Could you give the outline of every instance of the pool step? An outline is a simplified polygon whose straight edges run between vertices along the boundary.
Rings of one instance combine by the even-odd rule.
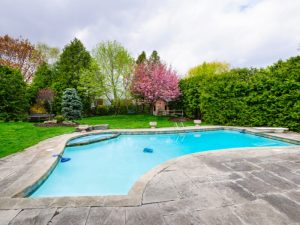
[[[103,141],[116,138],[121,135],[119,134],[121,133],[115,133],[117,134],[113,134],[110,136],[95,138],[90,140],[86,140],[81,142],[71,143],[67,143],[66,145],[67,147],[76,146],[86,145],[89,144]],[[88,136],[94,136],[92,135],[85,135]],[[72,139],[68,141],[74,140]]]

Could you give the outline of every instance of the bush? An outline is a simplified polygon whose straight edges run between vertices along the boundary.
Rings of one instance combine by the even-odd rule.
[[[277,126],[290,128],[291,130],[300,131],[300,61],[300,56],[290,58],[286,62],[279,61],[273,65],[264,69],[234,69],[228,72],[214,75],[200,74],[194,77],[189,77],[181,81],[181,88],[183,95],[183,101],[186,112],[190,117],[199,117],[207,123],[225,125],[250,126]]]
[[[60,115],[57,115],[57,117],[56,115],[54,119],[57,120],[57,123],[61,123],[65,120],[64,116]]]
[[[34,104],[34,105],[30,107],[30,113],[37,113],[41,114],[39,113],[43,114],[48,112],[46,110],[45,108],[42,104],[38,103]]]
[[[69,120],[73,120],[81,118],[82,106],[81,100],[80,99],[77,94],[76,90],[73,88],[67,88],[64,92],[62,98],[62,113],[65,118]]]
[[[96,108],[96,115],[97,115],[101,116],[114,114],[114,108],[112,106],[102,105],[98,105]]]
[[[14,120],[19,120],[23,118],[26,113],[28,106],[28,100],[26,94],[26,84],[23,79],[23,77],[19,71],[8,67],[0,65],[0,113],[1,111],[0,118],[5,121]]]

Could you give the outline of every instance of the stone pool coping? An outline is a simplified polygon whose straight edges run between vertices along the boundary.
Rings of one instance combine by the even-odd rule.
[[[78,142],[72,143],[68,143],[71,141],[78,138],[79,137],[74,137],[68,140],[66,144],[66,147],[72,147],[77,146],[86,145],[94,143],[103,141],[116,138],[122,134],[119,133],[112,133],[111,136],[105,137],[99,137],[94,139]],[[93,134],[89,134],[80,136],[81,137],[92,136],[97,134],[91,133]]]
[[[34,157],[38,160],[27,166],[28,171],[23,174],[16,180],[7,185],[7,187],[0,191],[0,209],[38,208],[74,206],[138,206],[142,204],[143,193],[149,181],[162,171],[179,160],[183,160],[196,155],[220,154],[220,152],[229,151],[237,151],[249,149],[259,149],[273,151],[281,150],[288,151],[300,151],[300,146],[290,146],[251,148],[228,149],[220,151],[219,150],[206,152],[196,153],[183,156],[167,161],[159,165],[142,176],[133,186],[127,195],[103,196],[88,196],[66,197],[29,198],[23,198],[34,190],[51,172],[55,167],[58,161],[57,158],[51,157],[52,154],[59,154],[63,153],[65,145],[69,140],[78,137],[92,134],[109,133],[134,134],[157,133],[164,133],[185,132],[198,131],[221,130],[220,129],[241,131],[262,136],[290,142],[296,144],[300,144],[300,134],[289,135],[288,133],[278,134],[270,134],[257,132],[251,128],[216,126],[203,126],[201,127],[169,128],[147,129],[119,129],[100,131],[93,131],[86,134],[76,133],[67,134],[63,135],[43,141],[24,152],[16,154],[17,159],[23,156],[28,157],[35,153]],[[12,156],[4,158],[9,160]],[[52,145],[54,147],[49,149]],[[0,180],[1,185],[2,180]]]

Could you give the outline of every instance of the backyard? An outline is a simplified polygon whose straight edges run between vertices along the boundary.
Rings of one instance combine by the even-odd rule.
[[[0,14],[2,28],[0,36],[0,225],[59,225],[63,224],[82,225],[106,224],[129,225],[169,225],[198,224],[265,225],[300,224],[300,47],[299,42],[300,0],[291,0],[286,3],[268,0],[252,1],[237,0],[219,1],[123,1],[28,1],[6,1]]]

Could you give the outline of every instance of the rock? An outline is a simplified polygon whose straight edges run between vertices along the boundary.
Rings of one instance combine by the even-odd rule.
[[[44,124],[56,124],[57,122],[57,120],[47,120],[49,121],[44,121]]]
[[[109,124],[99,124],[101,125],[96,125],[92,126],[92,129],[95,130],[105,130],[109,128]]]
[[[89,127],[88,125],[78,125],[80,126],[76,127],[76,131],[80,132],[85,131],[86,131],[90,128]]]
[[[63,121],[62,124],[65,125],[76,125],[76,123],[71,121]]]

